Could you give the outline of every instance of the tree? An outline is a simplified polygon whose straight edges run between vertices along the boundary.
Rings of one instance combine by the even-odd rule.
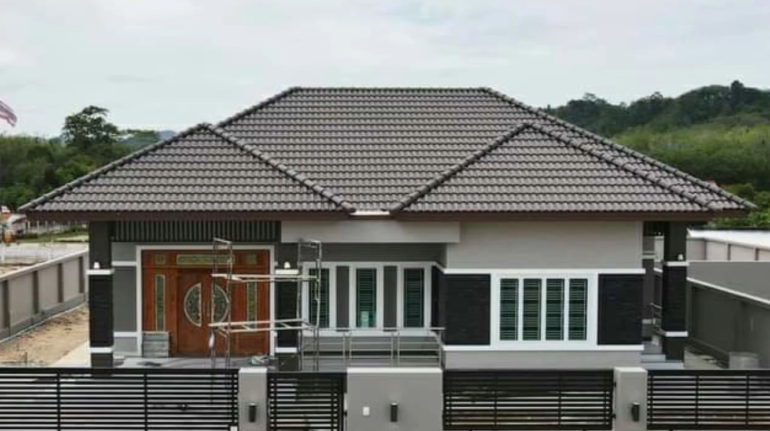
[[[88,106],[79,112],[66,117],[62,133],[62,138],[70,151],[91,156],[99,165],[109,162],[127,153],[125,146],[118,145],[124,134],[117,126],[107,121],[106,117],[109,111],[103,108],[94,106]]]

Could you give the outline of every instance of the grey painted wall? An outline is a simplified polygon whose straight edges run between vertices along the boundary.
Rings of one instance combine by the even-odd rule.
[[[324,261],[356,262],[360,261],[365,262],[385,262],[389,261],[398,262],[420,261],[431,262],[438,262],[443,264],[444,248],[444,244],[355,244],[325,243],[323,247],[324,257]]]
[[[382,369],[350,368],[347,373],[347,398],[348,402],[347,429],[366,431],[394,431],[398,430],[409,431],[423,430],[428,431],[438,431],[442,429],[442,373],[440,369],[428,368],[409,369],[405,368]],[[390,403],[398,403],[398,422],[390,423]],[[363,416],[364,406],[369,408],[369,416]]]
[[[690,262],[688,278],[724,287],[739,292],[765,299],[770,300],[770,262],[704,262]]]
[[[136,268],[132,267],[117,267],[113,277],[113,292],[114,326],[115,331],[128,332],[138,331],[137,301]]]
[[[447,243],[458,242],[460,237],[460,222],[426,222],[414,221],[410,222],[390,220],[351,220],[349,221],[285,221],[281,223],[281,242],[295,242],[301,238],[305,238],[328,242],[351,243]]]
[[[642,241],[642,222],[510,222],[480,223],[463,223],[461,227],[461,240],[459,244],[447,244],[445,267],[451,268],[641,268],[643,246]]]
[[[641,355],[640,351],[478,351],[474,352],[450,351],[445,353],[444,363],[446,368],[459,369],[489,368],[494,369],[535,368],[554,369],[552,368],[569,369],[591,368],[589,369],[635,366],[640,366]]]
[[[85,294],[87,290],[85,273],[88,263],[88,253],[82,251],[8,273],[0,276],[0,339],[10,336],[46,319],[52,315],[69,309],[85,301]]]

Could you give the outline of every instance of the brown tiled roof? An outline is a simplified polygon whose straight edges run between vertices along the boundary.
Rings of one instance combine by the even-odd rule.
[[[633,151],[550,116],[487,88],[291,88],[214,126],[207,126],[144,150],[26,205],[33,211],[185,211],[203,209],[214,211],[307,211],[419,213],[692,213],[708,214],[746,210],[750,204],[707,183]]]
[[[212,212],[218,211],[239,212],[304,212],[351,211],[353,207],[312,181],[259,151],[245,146],[222,130],[203,123],[171,139],[149,147],[106,166],[78,180],[39,198],[26,205],[30,210],[44,212]]]

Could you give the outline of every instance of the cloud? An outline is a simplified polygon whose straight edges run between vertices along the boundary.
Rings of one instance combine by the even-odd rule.
[[[0,97],[13,102],[20,118],[18,132],[56,134],[65,116],[93,103],[108,108],[114,121],[126,127],[183,128],[200,121],[214,122],[291,85],[491,86],[533,105],[558,104],[589,91],[618,102],[657,92],[676,94],[696,86],[742,79],[747,85],[767,86],[770,41],[770,2],[749,0],[739,2],[667,0],[522,1],[424,0],[222,0],[214,3],[189,0],[26,0],[22,2],[3,1],[0,22]]]

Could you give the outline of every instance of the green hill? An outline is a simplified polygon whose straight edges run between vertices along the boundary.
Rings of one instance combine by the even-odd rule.
[[[558,107],[549,107],[545,110],[563,119],[605,136],[705,180],[712,181],[729,190],[756,203],[761,208],[745,219],[721,220],[714,225],[721,227],[757,227],[770,228],[770,91],[747,87],[735,80],[730,86],[714,85],[696,89],[676,97],[666,97],[658,93],[629,103],[612,104],[592,94]]]

